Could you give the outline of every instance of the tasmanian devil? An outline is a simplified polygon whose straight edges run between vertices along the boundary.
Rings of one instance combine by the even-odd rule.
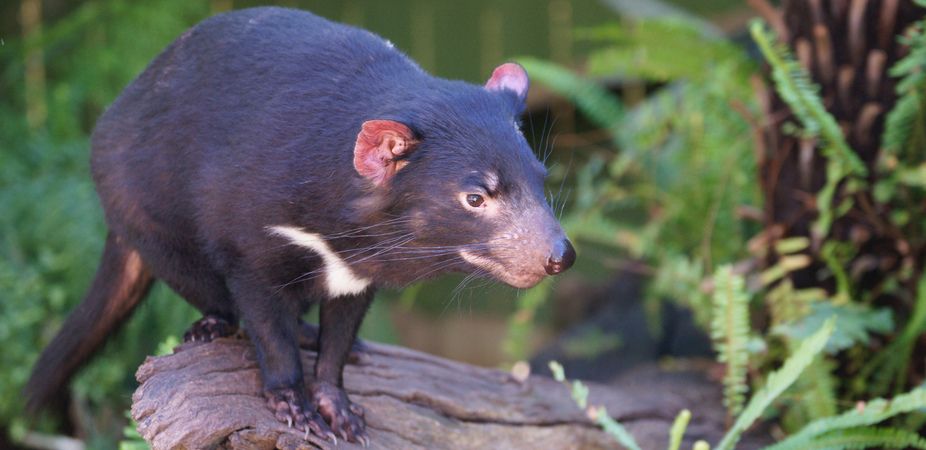
[[[109,230],[101,262],[89,292],[36,363],[26,391],[32,407],[39,407],[59,392],[78,368],[131,313],[157,278],[203,313],[184,338],[205,341],[234,332],[240,319],[256,350],[267,402],[278,419],[326,438],[366,443],[362,409],[351,403],[342,388],[342,370],[362,319],[377,287],[401,286],[445,271],[478,272],[519,288],[532,287],[545,276],[560,273],[572,265],[576,255],[543,195],[545,171],[518,128],[529,84],[524,68],[511,62],[496,68],[484,87],[432,77],[386,41],[369,32],[287,8],[255,8],[218,15],[195,26],[172,43],[121,94],[99,120],[92,136],[92,171]],[[297,341],[303,327],[299,318],[313,303],[319,303],[318,362],[306,390]]]

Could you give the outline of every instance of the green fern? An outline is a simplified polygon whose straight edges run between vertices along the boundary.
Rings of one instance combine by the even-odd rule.
[[[883,449],[890,448],[905,449],[909,448],[926,449],[926,439],[911,431],[893,428],[874,427],[835,431],[822,436],[806,446],[801,446],[799,450],[832,449],[857,449],[872,448]]]
[[[919,388],[904,394],[897,396],[890,400],[878,399],[869,402],[862,407],[850,410],[838,416],[818,419],[784,440],[766,449],[767,450],[793,450],[810,448],[814,441],[830,436],[835,436],[842,433],[849,433],[860,427],[867,427],[881,422],[897,415],[917,411],[926,408],[926,389]]]
[[[831,361],[820,355],[812,362],[805,371],[806,375],[796,382],[796,387],[799,393],[797,397],[800,402],[801,408],[806,418],[805,422],[834,415],[838,412],[837,405],[836,390],[837,378],[833,375],[834,365]]]
[[[724,377],[724,403],[730,415],[737,415],[742,409],[747,389],[746,380],[748,360],[748,352],[747,348],[749,328],[748,307],[749,296],[745,289],[745,282],[741,276],[732,273],[732,267],[727,265],[719,268],[714,276],[713,313],[711,324],[711,336],[714,341],[719,361],[726,364],[726,373]]]
[[[775,36],[765,26],[761,21],[757,20],[750,25],[750,33],[770,66],[776,90],[801,123],[808,138],[820,138],[823,154],[827,157],[826,174],[826,183],[817,196],[818,217],[814,227],[817,234],[821,236],[828,234],[832,221],[837,217],[832,205],[839,183],[847,176],[864,177],[867,173],[867,168],[855,152],[850,148],[836,120],[826,109],[819,95],[819,88],[813,83],[809,74],[794,58],[786,46],[777,43]]]
[[[886,118],[885,130],[882,136],[882,148],[886,154],[894,156],[900,154],[911,155],[919,155],[919,151],[926,146],[926,95],[926,21],[920,21],[911,29],[911,34],[902,38],[909,49],[909,54],[895,64],[890,71],[890,75],[901,79],[896,86],[897,102]]]
[[[745,430],[755,422],[763,411],[790,386],[823,350],[834,329],[835,321],[831,319],[826,322],[818,331],[801,343],[800,347],[788,358],[780,369],[770,374],[762,388],[754,394],[743,411],[718,445],[717,450],[732,450]]]
[[[819,88],[813,83],[809,74],[794,58],[785,46],[777,43],[776,38],[764,25],[760,20],[751,22],[750,33],[770,65],[776,89],[802,124],[808,135],[821,137],[825,142],[824,150],[828,158],[839,161],[841,167],[847,168],[847,173],[863,176],[867,174],[866,166],[849,146],[836,120],[826,109],[819,95]]]

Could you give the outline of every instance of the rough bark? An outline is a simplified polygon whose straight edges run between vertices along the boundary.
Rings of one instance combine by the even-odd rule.
[[[373,448],[395,449],[440,448],[582,449],[621,448],[614,441],[592,424],[570,398],[567,388],[547,377],[533,375],[522,383],[506,372],[466,365],[398,347],[370,343],[354,355],[345,370],[345,387],[352,400],[365,407],[368,432]],[[157,450],[182,448],[279,449],[335,448],[330,444],[287,427],[274,419],[261,396],[259,374],[253,349],[245,339],[220,339],[208,344],[189,346],[171,355],[148,358],[136,373],[140,386],[133,396],[132,415],[142,436]],[[699,376],[675,375],[660,376],[652,370],[625,377],[618,387],[591,384],[590,403],[607,407],[609,413],[624,424],[645,449],[666,448],[668,428],[677,413],[685,407],[694,413],[687,435],[686,449],[698,438],[716,442],[722,434],[724,417],[718,387]],[[310,374],[316,353],[303,350],[303,363]],[[361,448],[341,442],[338,449]],[[747,442],[741,448],[756,447]]]

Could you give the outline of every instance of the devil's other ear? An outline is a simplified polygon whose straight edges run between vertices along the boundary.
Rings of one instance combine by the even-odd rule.
[[[405,164],[402,158],[415,149],[418,142],[415,138],[410,128],[403,123],[391,120],[370,120],[363,123],[355,144],[354,153],[354,167],[357,172],[377,187],[387,186],[393,177]]]
[[[501,65],[495,68],[491,76],[485,84],[485,89],[496,92],[509,91],[515,95],[519,103],[520,109],[523,110],[529,89],[529,78],[525,69],[517,63],[510,62]]]

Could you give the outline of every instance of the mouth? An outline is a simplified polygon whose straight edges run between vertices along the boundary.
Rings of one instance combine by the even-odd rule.
[[[499,281],[519,289],[525,289],[533,287],[546,277],[546,273],[542,270],[537,272],[526,272],[516,273],[506,267],[502,264],[484,256],[477,255],[471,252],[465,250],[461,250],[460,255],[466,262],[475,267],[486,271]]]

